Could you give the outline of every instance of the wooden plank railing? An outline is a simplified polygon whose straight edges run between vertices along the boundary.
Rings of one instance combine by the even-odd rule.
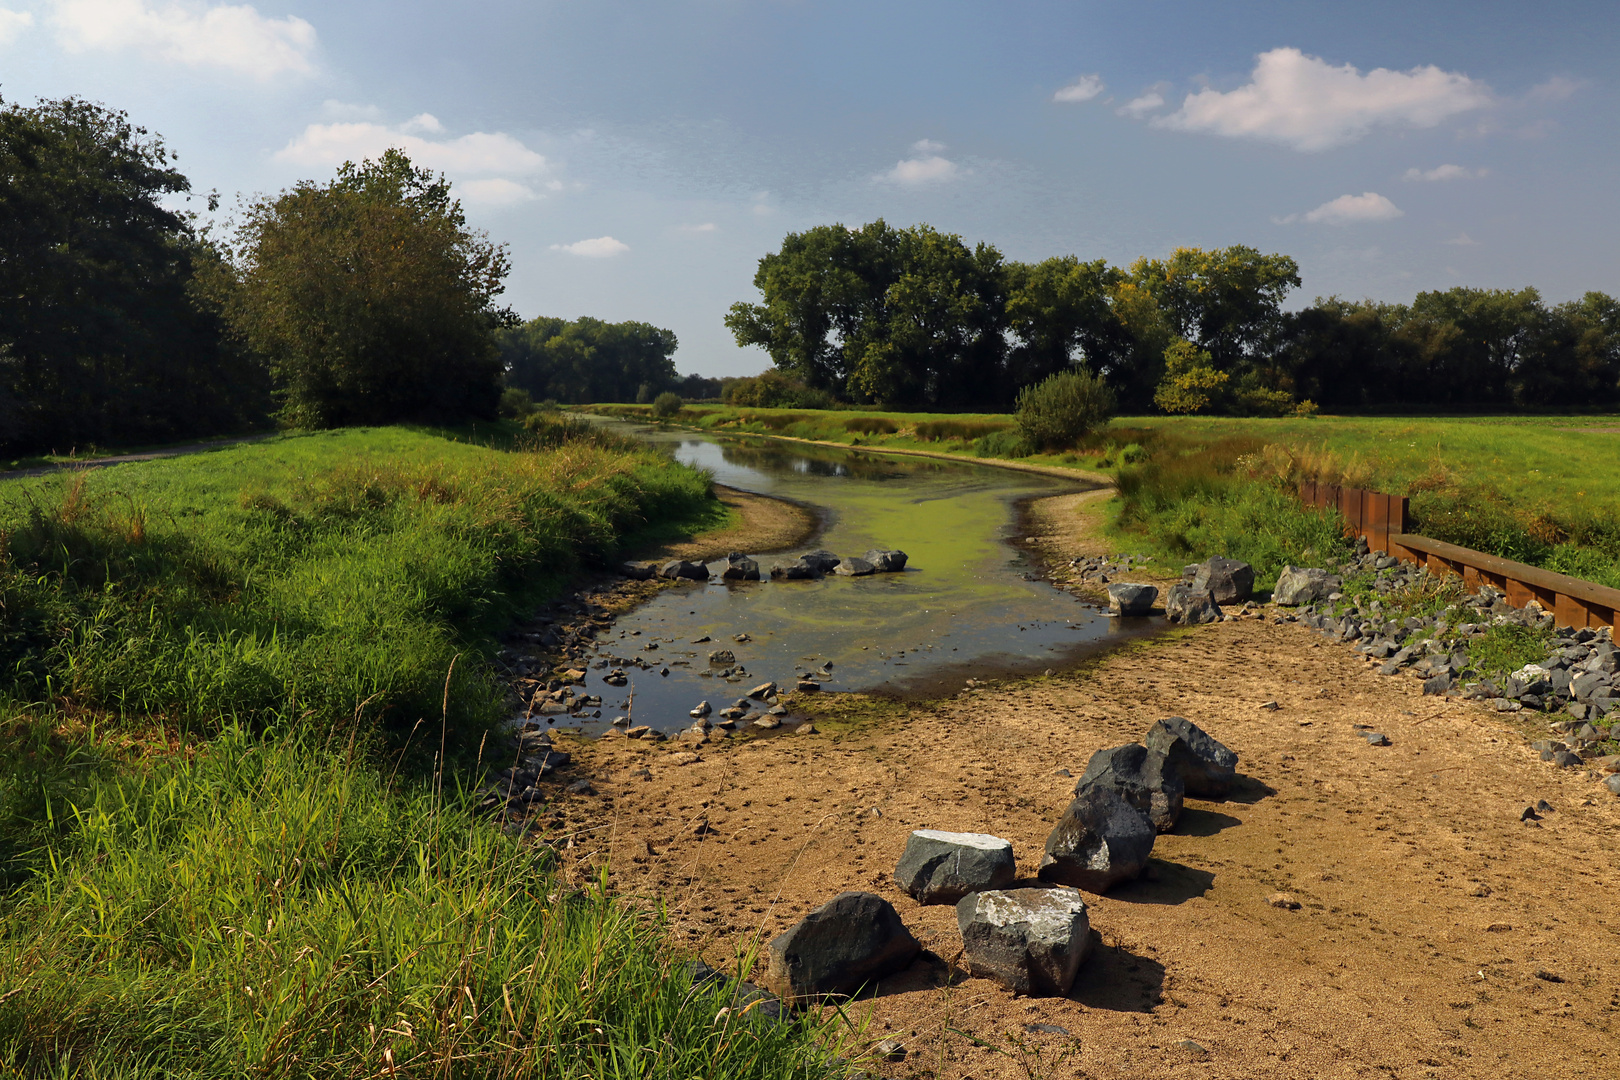
[[[1337,509],[1345,521],[1347,535],[1366,537],[1370,550],[1380,550],[1402,561],[1422,565],[1435,574],[1458,574],[1470,590],[1487,584],[1501,592],[1510,605],[1521,607],[1533,599],[1554,616],[1557,625],[1579,628],[1607,626],[1620,634],[1620,590],[1406,532],[1410,500],[1377,492],[1306,481],[1299,484],[1299,497],[1305,505]]]

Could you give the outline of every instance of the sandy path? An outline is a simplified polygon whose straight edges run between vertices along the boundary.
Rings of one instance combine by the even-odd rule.
[[[1421,697],[1415,680],[1380,677],[1352,652],[1295,627],[1246,620],[1175,632],[1056,676],[1021,680],[927,704],[802,702],[822,731],[699,747],[701,762],[674,765],[675,746],[616,740],[576,747],[603,795],[578,801],[569,816],[599,827],[573,854],[577,871],[610,857],[616,888],[667,901],[678,935],[717,963],[774,934],[840,890],[860,888],[886,896],[938,961],[920,961],[852,1011],[870,1020],[870,1037],[900,1036],[912,1049],[906,1062],[881,1066],[892,1077],[1603,1077],[1620,1075],[1612,1023],[1619,1006],[1620,803],[1589,780],[1540,763],[1517,728],[1474,704]],[[952,907],[922,907],[893,886],[891,872],[913,827],[990,831],[1012,840],[1027,879],[1075,781],[1093,750],[1139,738],[1156,717],[1189,716],[1239,752],[1246,783],[1230,801],[1191,801],[1179,828],[1159,839],[1147,879],[1094,900],[1095,951],[1067,999],[1017,999],[988,981],[947,977],[959,944]],[[1520,809],[1542,797],[1557,808],[1538,824],[1520,823]],[[1386,731],[1395,745],[1376,749],[1355,734],[1355,723]],[[1296,896],[1300,910],[1278,909],[1265,902],[1278,889]],[[1069,1033],[1027,1032],[1030,1024],[1058,1025]]]

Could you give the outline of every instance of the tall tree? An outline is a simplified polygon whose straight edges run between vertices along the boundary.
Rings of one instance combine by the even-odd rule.
[[[1141,258],[1130,267],[1131,280],[1154,298],[1172,334],[1209,353],[1216,370],[1231,371],[1243,368],[1284,325],[1281,306],[1289,291],[1301,285],[1296,261],[1282,254],[1264,255],[1254,248],[1238,245],[1222,249],[1177,248],[1164,260]]]
[[[266,387],[262,371],[221,343],[219,322],[193,291],[194,270],[213,259],[185,215],[163,205],[165,199],[191,190],[161,139],[132,124],[126,114],[72,97],[27,108],[0,104],[0,441],[15,448],[67,449],[74,445],[165,440],[241,429],[263,419]]]
[[[679,383],[673,358],[679,343],[675,332],[638,321],[610,323],[586,316],[573,321],[541,316],[501,333],[500,348],[508,384],[527,390],[536,398],[567,402],[645,402]]]
[[[301,182],[286,192],[250,203],[229,247],[231,278],[219,291],[232,326],[255,352],[266,358],[277,380],[284,420],[306,426],[493,418],[503,383],[495,332],[517,321],[509,310],[494,307],[510,265],[506,250],[466,227],[464,215],[446,180],[414,166],[403,152],[390,148],[377,160],[344,164],[330,183]]]

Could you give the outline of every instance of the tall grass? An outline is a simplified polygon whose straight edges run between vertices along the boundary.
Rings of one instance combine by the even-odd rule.
[[[232,727],[192,754],[158,756],[134,768],[111,768],[92,742],[67,751],[38,723],[12,729],[10,743],[26,750],[0,770],[0,832],[11,836],[50,791],[49,819],[32,834],[28,882],[0,901],[0,1072],[41,1077],[694,1077],[816,1077],[832,1074],[829,1032],[801,1021],[773,1024],[729,1006],[719,987],[695,987],[658,922],[609,897],[602,879],[569,887],[548,848],[521,843],[470,816],[459,792],[424,782],[391,783],[344,737],[264,740]]]
[[[439,712],[449,674],[450,722],[456,731],[480,728],[498,716],[499,690],[486,662],[495,634],[536,597],[651,524],[700,517],[711,506],[707,477],[654,453],[598,438],[541,437],[547,445],[529,452],[504,452],[395,429],[334,433],[0,488],[0,663],[10,696],[203,730],[225,723],[332,725],[362,710],[401,729]]]

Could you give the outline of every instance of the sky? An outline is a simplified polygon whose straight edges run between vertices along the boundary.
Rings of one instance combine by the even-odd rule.
[[[507,301],[522,315],[644,320],[676,331],[682,373],[749,375],[769,365],[761,350],[737,348],[721,320],[732,302],[753,300],[756,263],[790,232],[832,222],[925,223],[1024,261],[1069,254],[1121,264],[1183,246],[1247,245],[1294,256],[1304,280],[1291,305],[1328,295],[1396,301],[1448,287],[1536,288],[1552,303],[1620,285],[1620,3],[1487,0],[1316,2],[941,0],[509,0],[453,3],[266,0],[254,5],[189,0],[0,0],[0,94],[13,103],[75,95],[120,109],[165,140],[197,192],[219,191],[229,207],[396,146],[451,179],[472,224],[511,249]]]

